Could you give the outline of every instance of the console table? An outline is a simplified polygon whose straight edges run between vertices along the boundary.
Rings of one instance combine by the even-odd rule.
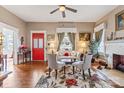
[[[17,59],[18,63],[18,64],[28,62],[28,61],[31,62],[31,51],[26,51],[21,53],[19,52],[17,53],[18,55]]]

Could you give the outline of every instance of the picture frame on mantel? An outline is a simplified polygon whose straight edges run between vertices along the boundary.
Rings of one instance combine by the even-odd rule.
[[[115,15],[115,30],[117,31],[124,30],[124,10],[120,12]]]

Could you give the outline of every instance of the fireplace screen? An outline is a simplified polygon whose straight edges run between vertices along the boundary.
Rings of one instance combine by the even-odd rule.
[[[113,68],[116,69],[117,69],[124,72],[124,55],[113,54]]]

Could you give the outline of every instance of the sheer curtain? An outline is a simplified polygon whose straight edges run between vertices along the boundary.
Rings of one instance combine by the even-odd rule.
[[[58,46],[57,50],[61,49],[60,48],[61,43],[64,37],[64,33],[58,33]]]
[[[98,43],[98,46],[99,46],[98,49],[99,50],[99,47],[102,47],[100,45],[102,40],[103,30],[97,32],[95,32],[95,40],[96,40],[96,42]],[[100,52],[98,51],[98,52]]]
[[[103,32],[103,30],[96,32],[95,33],[95,37],[96,41],[100,43],[102,34]]]
[[[72,45],[72,50],[75,50],[75,33],[68,33],[69,38],[73,46]]]

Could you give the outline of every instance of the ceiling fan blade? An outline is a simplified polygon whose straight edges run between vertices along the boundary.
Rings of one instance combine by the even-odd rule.
[[[63,18],[67,17],[65,15],[65,11],[63,11],[62,14]]]
[[[58,8],[54,10],[49,13],[52,14],[58,10],[60,9]]]
[[[68,7],[65,7],[66,9],[71,11],[75,13],[78,12],[76,11],[78,10],[74,9]]]

